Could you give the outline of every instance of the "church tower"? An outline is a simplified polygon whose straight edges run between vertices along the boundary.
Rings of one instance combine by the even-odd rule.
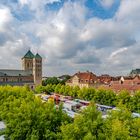
[[[42,83],[42,58],[38,53],[34,56],[33,61],[33,69],[34,81],[35,85],[41,85]]]
[[[34,56],[32,52],[29,50],[22,59],[22,69],[25,70],[29,70],[33,71],[33,60]]]
[[[31,71],[33,75],[34,83],[36,85],[41,85],[42,83],[42,58],[38,53],[35,55],[29,50],[22,59],[22,69],[26,71]]]

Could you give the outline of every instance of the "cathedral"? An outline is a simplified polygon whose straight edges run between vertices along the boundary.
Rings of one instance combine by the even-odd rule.
[[[22,70],[18,70],[4,69],[0,69],[0,85],[4,85],[19,86],[27,85],[31,88],[33,88],[38,85],[41,85],[42,83],[42,58],[38,53],[35,55],[29,50],[24,56],[21,60],[22,62]]]

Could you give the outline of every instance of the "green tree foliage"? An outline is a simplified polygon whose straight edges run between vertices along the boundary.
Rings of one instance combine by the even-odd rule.
[[[120,107],[119,105],[119,109],[115,110],[110,112],[108,118],[105,120],[104,125],[104,133],[107,140],[135,140],[140,139],[140,128],[139,126],[140,122],[140,118],[134,118],[132,117],[132,113],[125,107],[121,105]]]
[[[42,85],[45,86],[49,84],[53,84],[57,85],[58,84],[65,85],[65,83],[69,78],[70,80],[70,76],[69,75],[68,75],[61,76],[64,78],[62,80],[56,77],[50,77],[45,80],[42,81]]]
[[[34,90],[38,93],[46,92],[47,93],[53,92],[68,96],[72,96],[72,97],[81,99],[89,101],[94,100],[95,102],[96,103],[105,105],[114,106],[118,105],[120,103],[124,104],[130,110],[134,112],[136,112],[140,113],[140,91],[136,91],[133,95],[133,96],[127,91],[120,91],[117,96],[117,94],[111,90],[107,90],[102,88],[101,89],[97,89],[93,88],[92,87],[88,88],[85,87],[80,89],[78,86],[73,87],[66,85],[61,85],[60,83],[56,85],[50,84],[49,84],[46,86],[42,86],[36,87],[36,90]]]
[[[127,91],[124,90],[120,92],[119,93],[117,97],[117,101],[118,103],[121,102],[122,104],[126,104],[128,108],[129,104],[127,103],[130,103],[131,99],[130,93]]]
[[[116,105],[116,94],[111,90],[110,90],[101,89],[97,90],[94,97],[93,97],[95,102],[101,104],[108,105],[112,105],[110,106]]]
[[[134,140],[135,137],[136,140],[140,139],[140,118],[136,118],[131,121],[130,129],[130,133]]]
[[[63,80],[60,80],[60,84],[65,85],[65,82],[72,77],[68,75],[64,75],[63,78]]]
[[[49,84],[55,84],[56,85],[60,83],[60,79],[59,81],[57,77],[50,77],[48,78],[42,82],[42,85],[45,86]]]
[[[60,90],[62,85],[61,84],[57,84],[54,90],[55,93],[60,93]]]
[[[85,88],[81,89],[78,87],[62,86],[61,84],[55,85],[50,84],[44,87],[40,86],[36,88],[37,92],[55,92],[63,94],[72,96],[76,98],[90,100],[94,99],[95,102],[102,104],[110,105],[119,104],[119,109],[114,110],[108,113],[108,117],[105,119],[102,118],[102,114],[96,110],[95,104],[91,102],[90,106],[85,109],[78,115],[72,121],[67,115],[62,112],[62,107],[56,108],[53,102],[49,101],[44,103],[39,97],[35,96],[33,92],[26,87],[14,87],[8,86],[0,87],[0,119],[4,121],[6,125],[6,130],[0,133],[0,135],[5,133],[6,139],[17,140],[72,140],[140,140],[140,118],[136,118],[132,117],[132,111],[139,112],[140,102],[140,92],[138,91],[131,97],[127,91],[123,91],[117,96],[113,91],[101,89]]]
[[[140,91],[138,91],[134,94],[135,95],[131,97],[130,107],[132,111],[136,111],[136,112],[140,113]]]
[[[102,139],[104,138],[103,129],[103,120],[101,116],[100,112],[97,111],[95,105],[93,104],[92,103],[89,107],[84,110],[83,111],[80,115],[76,116],[73,123],[66,125],[64,125],[61,127],[62,131],[62,139],[67,140],[91,140]]]
[[[61,129],[62,131],[62,135],[61,139],[68,140],[113,140],[139,140],[140,138],[140,118],[134,118],[133,119],[132,114],[126,107],[122,106],[119,106],[119,109],[114,110],[108,113],[108,117],[106,119],[102,119],[101,114],[98,112],[93,104],[91,104],[87,109],[83,110],[83,112],[79,115],[75,117],[74,122],[66,125],[62,125]]]
[[[35,92],[38,93],[47,93],[47,87],[39,85],[40,86],[35,87]]]
[[[40,86],[40,85],[36,87],[35,88],[35,92],[39,94],[44,93],[48,94],[49,93],[54,92],[56,85],[49,84],[46,86]]]
[[[61,107],[60,108],[56,108],[54,107],[54,103],[49,102],[47,103],[42,103],[41,99],[33,95],[33,92],[29,91],[24,87],[12,87],[9,86],[5,87],[0,87],[0,116],[5,123],[6,123],[6,127],[5,134],[7,139],[9,138],[12,140],[45,140],[50,139],[48,140],[53,140],[57,139],[57,135],[60,130],[60,126],[63,124],[61,123],[65,124],[70,121],[70,119],[67,115],[63,113]]]

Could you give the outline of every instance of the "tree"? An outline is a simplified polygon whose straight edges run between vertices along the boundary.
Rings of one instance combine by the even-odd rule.
[[[91,103],[91,105],[87,108],[79,115],[74,118],[74,122],[61,127],[62,133],[62,139],[67,140],[89,140],[102,139],[104,138],[103,129],[103,120],[100,113],[96,109],[95,104]]]
[[[60,93],[60,90],[62,85],[61,84],[57,84],[54,90],[55,93]]]
[[[140,113],[140,91],[136,91],[136,94],[135,92],[134,96],[131,97],[131,102],[129,102],[129,106],[131,106],[129,108],[134,112]]]
[[[38,85],[40,86],[35,87],[35,92],[41,94],[39,93],[44,93],[45,92],[46,93],[47,92],[45,86]]]
[[[48,78],[42,82],[42,85],[45,86],[49,84],[55,84],[56,85],[60,83],[60,79],[59,81],[57,77],[50,77]]]
[[[120,102],[123,104],[129,105],[126,103],[129,103],[131,97],[129,92],[125,90],[123,90],[118,94],[117,99],[118,104]]]
[[[130,132],[131,136],[137,140],[138,139],[140,139],[140,118],[134,118],[131,123],[130,128]]]
[[[97,103],[105,105],[109,105],[114,106],[116,103],[116,94],[111,90],[100,89],[95,92],[94,101]]]
[[[63,80],[60,80],[60,84],[65,85],[66,81],[70,79],[72,77],[68,75],[63,75]]]
[[[1,106],[0,107],[0,114],[2,119],[6,124],[6,126],[5,135],[7,139],[16,140],[47,140],[45,139],[53,140],[57,139],[57,135],[60,131],[60,127],[62,124],[66,124],[71,120],[67,115],[62,112],[62,110],[61,105],[59,108],[55,108],[54,104],[53,102],[43,103],[42,102],[40,98],[35,98],[35,97],[31,91],[27,91],[26,88],[18,87],[6,87],[1,88],[0,86],[0,98],[1,96],[0,102]]]
[[[107,140],[136,140],[138,139],[140,135],[139,131],[140,129],[139,130],[140,119],[138,118],[133,118],[132,115],[131,111],[128,110],[124,105],[120,104],[118,109],[114,110],[110,112],[109,113],[107,119],[105,120],[104,127],[104,133]],[[136,123],[137,121],[137,125]]]

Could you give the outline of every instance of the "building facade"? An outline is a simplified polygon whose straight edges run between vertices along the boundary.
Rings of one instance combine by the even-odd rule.
[[[87,87],[91,87],[96,85],[98,80],[96,75],[91,72],[87,72],[89,71],[85,72],[79,72],[73,75],[66,83],[66,85],[73,86],[79,86],[80,88]]]
[[[38,53],[35,55],[29,50],[22,59],[22,70],[14,70],[4,69],[0,69],[0,85],[13,85],[11,86],[18,85],[16,86],[28,85],[32,88],[37,85],[43,84],[42,83],[42,58]]]
[[[140,77],[140,69],[133,69],[130,73],[129,75],[133,77],[136,77],[134,76],[139,75]]]
[[[73,86],[79,86],[80,88],[87,87],[87,88],[90,87],[95,87],[97,88],[101,86],[102,85],[109,85],[110,83],[110,82],[115,78],[111,76],[106,74],[99,76],[96,75],[91,72],[87,71],[88,72],[79,72],[73,75],[66,83],[66,85]]]
[[[104,87],[106,89],[110,89],[116,92],[119,92],[123,90],[129,91],[130,93],[134,93],[135,91],[140,90],[140,76],[138,75],[134,76],[136,77],[130,76],[121,76],[117,78],[114,80],[113,79],[109,85],[105,85],[101,86]]]

